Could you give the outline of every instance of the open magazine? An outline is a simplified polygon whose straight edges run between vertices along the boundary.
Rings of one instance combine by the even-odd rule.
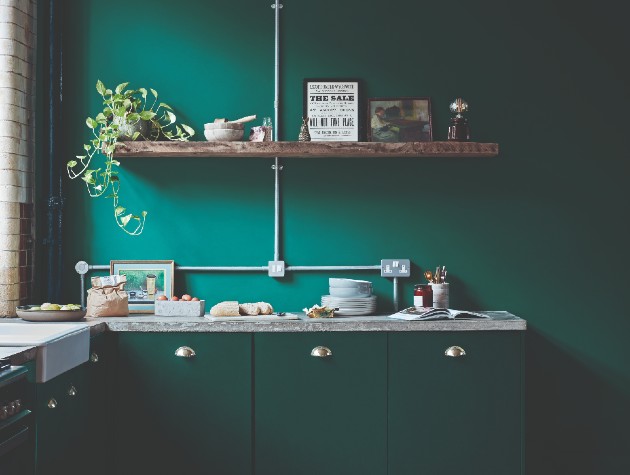
[[[391,318],[406,320],[433,320],[456,319],[485,319],[490,318],[489,316],[481,313],[466,311],[440,308],[424,307],[410,307],[389,316]]]

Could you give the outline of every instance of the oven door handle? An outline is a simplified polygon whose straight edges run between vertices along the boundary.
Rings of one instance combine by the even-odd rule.
[[[28,440],[29,427],[25,425],[22,429],[7,439],[0,443],[0,458],[1,458],[15,448],[24,443]]]

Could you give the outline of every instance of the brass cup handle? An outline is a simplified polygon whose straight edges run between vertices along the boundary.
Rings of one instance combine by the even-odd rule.
[[[53,409],[55,409],[56,408],[58,404],[55,398],[51,398],[47,404],[48,408]]]
[[[196,355],[195,351],[191,348],[187,346],[182,346],[175,351],[175,356],[180,357],[187,358],[191,358],[195,356]]]
[[[324,358],[332,356],[332,351],[328,348],[324,346],[316,346],[311,352],[311,356],[315,357]]]
[[[96,363],[99,361],[99,357],[97,353],[96,352],[92,352],[89,359],[91,363]]]
[[[459,357],[467,355],[465,351],[462,347],[458,346],[451,346],[445,350],[445,355],[451,357]]]
[[[73,397],[77,395],[77,391],[75,387],[72,385],[71,385],[68,390],[67,393],[69,396]]]

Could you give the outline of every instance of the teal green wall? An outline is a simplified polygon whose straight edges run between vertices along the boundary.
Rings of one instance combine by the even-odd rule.
[[[302,79],[306,77],[359,77],[366,81],[366,96],[431,96],[433,103],[435,139],[445,139],[451,100],[460,95],[470,102],[473,139],[500,143],[498,159],[293,159],[283,161],[283,256],[289,265],[373,264],[385,257],[410,257],[414,275],[400,290],[406,305],[411,303],[412,283],[420,281],[421,270],[448,265],[453,307],[508,310],[527,319],[527,463],[529,474],[629,473],[630,379],[626,351],[630,320],[622,301],[627,282],[628,135],[626,113],[628,40],[620,13],[594,2],[582,7],[559,1],[504,2],[499,0],[434,2],[397,0],[381,3],[352,0],[286,1],[282,14],[282,140],[296,140],[302,112]],[[201,136],[203,124],[214,118],[273,115],[273,12],[270,1],[65,1],[64,147],[68,160],[78,153],[87,134],[83,121],[100,107],[94,87],[97,78],[111,86],[124,81],[156,89]],[[141,237],[127,237],[115,227],[108,200],[90,200],[79,182],[67,183],[65,254],[68,278],[66,300],[77,301],[78,280],[72,268],[78,259],[101,265],[112,259],[174,259],[178,265],[265,265],[273,256],[273,176],[270,159],[123,159],[123,204],[134,211],[149,210],[146,230]],[[214,302],[227,299],[271,301],[278,309],[297,309],[316,303],[326,290],[329,273],[299,274],[277,280],[261,275],[176,274],[176,294],[187,292]],[[390,282],[368,273],[337,274],[374,279],[382,311],[392,310]]]

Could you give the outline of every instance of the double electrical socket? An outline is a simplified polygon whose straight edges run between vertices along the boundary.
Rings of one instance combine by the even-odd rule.
[[[269,261],[268,266],[268,276],[273,277],[285,277],[285,261]]]
[[[381,262],[381,277],[410,277],[410,259],[382,259]]]

